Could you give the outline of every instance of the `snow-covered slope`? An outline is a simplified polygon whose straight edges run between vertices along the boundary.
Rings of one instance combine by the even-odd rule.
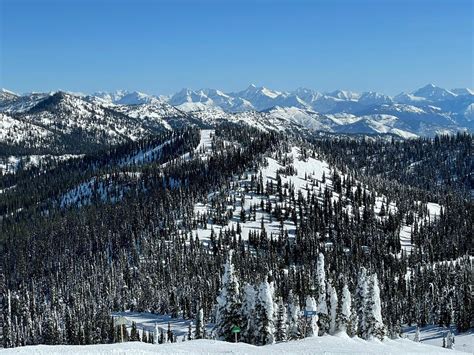
[[[268,345],[260,347],[244,343],[232,343],[213,340],[195,340],[175,343],[157,344],[151,344],[139,342],[131,342],[101,345],[69,346],[61,345],[55,346],[39,345],[3,350],[1,354],[36,354],[40,355],[87,354],[129,354],[134,355],[157,354],[288,354],[378,354],[463,354],[470,353],[472,349],[465,352],[445,349],[412,341],[407,339],[386,340],[382,342],[378,341],[365,341],[358,338],[350,338],[344,335],[307,338],[300,340]]]
[[[93,101],[87,100],[83,97],[61,92],[43,97],[30,107],[25,110],[16,110],[12,114],[2,113],[0,117],[0,137],[3,143],[20,145],[24,147],[35,147],[45,149],[58,150],[62,153],[77,153],[96,145],[107,145],[120,143],[141,138],[153,133],[170,129],[170,125],[162,118],[174,118],[184,115],[174,108],[166,104],[133,105],[129,106],[108,104],[103,106],[98,100]]]
[[[39,147],[51,143],[53,138],[53,132],[41,126],[33,124],[24,120],[14,118],[4,113],[0,113],[0,142],[10,145],[18,145],[20,144],[25,147]]]

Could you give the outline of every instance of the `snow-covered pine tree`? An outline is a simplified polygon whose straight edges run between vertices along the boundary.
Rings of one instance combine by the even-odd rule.
[[[379,288],[377,274],[375,273],[370,276],[368,286],[368,295],[367,300],[365,306],[365,318],[366,326],[364,336],[365,339],[368,339],[372,337],[378,337],[381,341],[385,337],[386,333],[385,327],[382,320],[381,309],[380,290]]]
[[[336,329],[337,316],[338,302],[338,298],[336,290],[332,285],[330,281],[328,284],[328,292],[330,296],[330,321],[329,332],[332,336],[335,333]]]
[[[350,292],[347,284],[344,284],[342,292],[342,295],[340,311],[338,313],[338,329],[343,332],[345,332],[349,335],[353,335],[352,332],[351,316],[352,310],[352,300]]]
[[[288,333],[287,332],[287,310],[283,302],[283,299],[280,297],[278,301],[276,314],[275,333],[275,338],[276,342],[283,342],[287,340]]]
[[[317,263],[317,285],[318,289],[317,306],[320,327],[319,332],[322,335],[328,332],[329,328],[330,319],[328,313],[327,301],[326,288],[326,279],[325,268],[324,255],[321,253],[319,253]]]
[[[314,337],[318,336],[319,331],[318,322],[318,315],[315,315],[311,317],[305,317],[305,331],[306,329],[304,336],[307,337]],[[317,305],[315,299],[311,296],[307,296],[306,301],[305,311],[317,311]]]
[[[267,280],[265,280],[259,284],[257,299],[255,310],[256,310],[256,345],[265,345],[274,343],[274,311],[273,292],[273,288]]]
[[[244,342],[253,343],[255,336],[256,331],[255,327],[255,323],[256,317],[255,310],[256,298],[257,294],[254,286],[246,283],[243,288],[243,296],[241,312],[242,318],[242,323],[241,330],[242,328],[241,338]]]
[[[359,337],[363,337],[366,331],[366,327],[365,312],[368,290],[367,272],[365,268],[362,267],[359,274],[358,279],[354,302],[355,300],[356,320],[357,322],[355,331]]]
[[[415,335],[413,340],[416,342],[420,342],[420,330],[418,326],[417,325]]]
[[[132,322],[132,326],[130,336],[130,340],[133,341],[140,341],[140,337],[138,332],[137,327],[135,322]]]
[[[221,288],[219,296],[217,298],[217,307],[216,322],[214,330],[217,339],[222,340],[231,341],[235,340],[231,330],[234,325],[240,325],[241,321],[241,317],[240,313],[241,309],[241,302],[240,297],[239,282],[232,263],[232,256],[234,251],[230,250],[228,256],[226,263],[224,267],[224,273],[221,280]]]
[[[449,329],[446,339],[446,347],[449,349],[454,349],[455,339],[454,334]]]
[[[196,316],[196,324],[195,328],[194,337],[196,339],[202,339],[204,336],[204,330],[205,326],[204,321],[204,315],[203,310],[204,309],[200,308],[199,309]]]
[[[156,324],[155,322],[154,331],[154,343],[156,344],[160,343],[160,338],[163,334],[162,330],[160,333],[157,322]]]
[[[292,290],[290,289],[288,299],[288,339],[293,340],[300,339],[302,335],[301,327],[300,314],[300,308],[298,298],[294,295]]]

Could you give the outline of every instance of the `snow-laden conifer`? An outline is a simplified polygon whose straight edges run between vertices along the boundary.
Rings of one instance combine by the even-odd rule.
[[[288,298],[288,338],[291,340],[295,340],[301,338],[301,331],[300,312],[300,308],[298,298],[294,295],[292,290],[290,290]]]
[[[349,330],[350,326],[351,317],[352,309],[352,298],[347,284],[344,284],[342,292],[341,306],[338,319],[338,329],[351,335]]]
[[[367,338],[376,337],[382,340],[385,336],[386,332],[382,319],[381,309],[380,290],[378,283],[377,273],[370,276],[368,284],[368,295],[367,300],[365,304],[365,323],[366,327],[364,335],[364,338],[369,339]]]
[[[326,279],[325,268],[324,255],[321,253],[319,253],[317,263],[317,269],[316,271],[318,292],[317,301],[317,308],[319,320],[320,328],[319,330],[321,334],[327,333],[329,329],[329,325],[330,321],[328,313],[326,290]]]
[[[365,319],[366,315],[365,311],[368,291],[367,273],[366,268],[362,267],[359,273],[356,291],[355,296],[355,304],[357,323],[356,329],[356,333],[361,337],[365,334],[366,328],[366,323]]]
[[[234,325],[239,325],[241,320],[240,314],[241,306],[239,287],[239,282],[232,263],[232,251],[229,251],[228,257],[225,265],[224,266],[224,273],[221,280],[221,287],[219,296],[217,298],[217,305],[216,322],[214,330],[216,335],[216,338],[220,340],[233,341],[234,337],[231,330]]]
[[[306,332],[305,336],[309,337],[313,337],[318,336],[319,331],[318,322],[318,315],[314,315],[310,317],[305,317],[306,319],[305,320]],[[315,299],[311,296],[307,296],[306,301],[305,311],[317,311],[317,305]]]
[[[267,280],[261,282],[258,289],[258,293],[256,305],[256,318],[257,344],[260,345],[272,344],[275,341],[274,336],[274,311],[273,292],[273,288]]]
[[[256,319],[255,308],[257,293],[254,286],[247,283],[243,286],[242,306],[241,311],[242,319],[241,330],[242,328],[241,338],[244,342],[253,343],[256,334],[255,323]]]
[[[336,290],[331,284],[332,283],[328,283],[328,292],[330,296],[330,313],[329,311],[330,318],[329,334],[334,334],[336,330],[337,313],[338,303],[338,298]]]
[[[204,330],[205,326],[204,321],[204,315],[203,310],[204,309],[200,308],[199,309],[196,316],[196,324],[195,328],[194,337],[196,339],[202,339],[204,336]]]

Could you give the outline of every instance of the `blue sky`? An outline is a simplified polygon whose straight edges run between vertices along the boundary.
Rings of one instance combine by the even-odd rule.
[[[412,90],[429,82],[445,87],[473,87],[473,2],[469,0],[409,0],[257,1],[203,0],[199,1],[87,0],[0,0],[0,38],[1,42],[0,63],[1,69],[0,86],[19,92],[51,90],[58,89],[87,92],[121,89],[138,90],[154,94],[170,94],[184,87],[196,88],[211,87],[231,91],[242,89],[252,83],[282,90],[289,90],[302,86],[324,91],[340,88],[358,91],[375,90],[391,94]]]

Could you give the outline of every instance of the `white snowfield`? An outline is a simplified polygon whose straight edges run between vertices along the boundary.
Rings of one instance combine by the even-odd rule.
[[[168,343],[159,345],[137,342],[96,345],[74,346],[58,345],[54,346],[40,345],[8,349],[0,351],[1,355],[14,354],[29,354],[52,355],[75,354],[88,354],[95,355],[118,354],[142,355],[149,354],[311,354],[315,355],[320,354],[395,354],[399,355],[406,354],[466,354],[466,352],[451,350],[415,342],[407,339],[387,340],[382,342],[377,340],[367,341],[357,338],[350,338],[346,335],[316,337],[259,347],[243,343],[238,344],[212,340],[196,340],[174,343]]]

